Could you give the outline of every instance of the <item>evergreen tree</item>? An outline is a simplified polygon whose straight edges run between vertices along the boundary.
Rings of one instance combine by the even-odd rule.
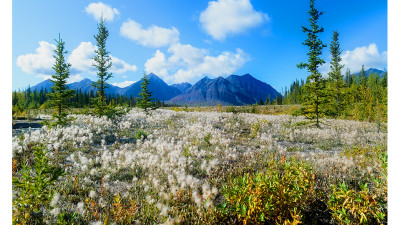
[[[364,65],[362,65],[362,68],[358,76],[358,84],[364,87],[368,86],[367,85],[367,77],[364,67]]]
[[[349,86],[354,82],[352,81],[353,77],[352,76],[349,68],[347,68],[346,72],[345,77],[344,79],[347,87],[351,87]]]
[[[42,88],[39,93],[39,105],[42,105],[44,102],[44,98],[45,100],[44,96],[44,92],[43,88]]]
[[[380,80],[380,84],[381,86],[386,88],[387,86],[387,78],[388,80],[387,75],[387,71],[385,71]]]
[[[108,37],[109,33],[105,25],[105,21],[102,17],[98,26],[98,34],[94,36],[96,40],[98,49],[94,51],[96,54],[93,58],[95,62],[92,66],[94,66],[98,70],[97,74],[99,79],[95,82],[92,83],[92,86],[97,89],[97,94],[96,98],[93,98],[92,102],[95,108],[95,112],[98,116],[102,116],[106,114],[107,109],[106,96],[105,90],[108,86],[107,80],[112,77],[112,73],[108,72],[112,65],[111,58],[108,51],[106,49],[106,41]]]
[[[18,104],[18,99],[16,90],[14,90],[12,94],[12,104],[13,106]]]
[[[307,12],[310,16],[310,20],[309,18],[311,28],[309,28],[302,26],[302,30],[306,33],[308,37],[303,44],[309,47],[309,52],[306,54],[309,56],[308,63],[301,63],[297,66],[302,69],[306,67],[309,73],[311,74],[307,77],[307,81],[305,85],[306,95],[305,101],[303,102],[303,106],[302,111],[307,117],[312,119],[316,118],[316,126],[319,127],[319,119],[321,112],[321,107],[325,100],[324,79],[323,81],[322,76],[317,68],[325,63],[325,61],[319,57],[322,53],[322,49],[327,46],[318,38],[318,34],[325,30],[317,24],[318,19],[324,13],[317,10],[314,6],[315,0],[310,0],[310,10]]]
[[[329,77],[329,88],[330,106],[333,106],[331,110],[333,115],[339,115],[343,107],[343,101],[344,89],[345,85],[341,71],[344,66],[340,64],[341,60],[341,53],[342,53],[338,39],[339,34],[336,30],[333,33],[332,41],[330,45],[331,60],[330,67],[331,71],[328,73]]]
[[[48,93],[49,100],[49,104],[55,108],[55,112],[52,117],[57,119],[54,125],[65,125],[68,123],[66,109],[70,107],[71,103],[70,99],[74,96],[74,90],[70,90],[66,84],[67,80],[69,76],[69,69],[71,66],[71,64],[67,63],[64,56],[67,52],[65,49],[65,44],[59,36],[59,41],[55,40],[57,44],[57,49],[53,51],[55,52],[54,57],[56,61],[52,68],[55,72],[55,73],[50,80],[53,82],[53,86],[51,88],[52,92]]]
[[[268,93],[266,100],[265,101],[265,105],[270,105],[271,103],[270,93],[269,95]]]
[[[151,98],[151,93],[148,89],[149,81],[147,78],[145,73],[144,73],[141,84],[141,91],[139,94],[140,97],[138,98],[137,102],[137,106],[140,108],[144,109],[147,114],[147,109],[154,109],[154,105],[152,102],[153,98]]]

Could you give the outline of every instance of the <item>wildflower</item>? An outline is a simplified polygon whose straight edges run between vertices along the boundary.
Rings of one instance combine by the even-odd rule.
[[[169,207],[167,206],[163,206],[161,210],[161,211],[160,215],[164,216],[168,216]]]
[[[101,221],[95,221],[97,222],[92,222],[89,224],[94,225],[103,225],[103,222]]]
[[[105,201],[103,198],[100,198],[99,201],[98,201],[100,206],[104,208],[106,206]]]
[[[202,198],[201,200],[201,195],[196,192],[198,191],[193,191],[192,193],[192,197],[196,204],[200,207],[201,206]]]
[[[104,176],[104,182],[108,182],[110,177],[110,175],[108,174]]]
[[[96,168],[92,168],[90,171],[90,175],[94,176],[98,173],[97,172]]]
[[[90,199],[91,198],[95,198],[96,196],[96,192],[92,190],[91,190],[89,194]]]
[[[211,193],[210,186],[206,183],[202,185],[203,198],[204,197],[206,199],[210,199],[211,197]]]
[[[205,204],[205,208],[212,208],[213,206],[213,205],[212,201],[208,200],[207,200]]]
[[[156,201],[153,199],[152,198],[152,197],[148,195],[145,197],[146,201],[150,204],[152,204]]]
[[[57,205],[58,202],[60,198],[60,194],[59,193],[55,193],[50,204],[51,207],[55,207],[53,206]]]
[[[215,187],[214,186],[211,190],[212,195],[216,196],[218,192],[218,189]]]
[[[78,214],[79,212],[82,216],[84,213],[84,203],[83,202],[79,202],[77,205],[76,210],[77,208]]]

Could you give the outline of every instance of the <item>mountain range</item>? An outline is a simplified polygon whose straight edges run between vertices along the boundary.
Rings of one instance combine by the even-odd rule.
[[[148,89],[152,93],[152,97],[158,100],[180,105],[186,104],[190,106],[201,105],[245,105],[257,103],[260,100],[265,101],[269,95],[271,101],[280,95],[271,85],[256,79],[249,74],[241,75],[232,75],[226,78],[220,77],[213,79],[206,77],[200,80],[192,86],[190,83],[184,83],[169,85],[156,75],[151,73],[146,76],[149,81]],[[141,90],[141,80],[123,88],[111,85],[105,90],[108,95],[117,94],[137,97]],[[92,81],[89,79],[84,79],[80,81],[72,83],[67,85],[70,89],[79,90],[83,92],[97,91],[91,85]],[[50,88],[53,84],[50,80],[46,80],[30,88],[32,91],[44,89],[50,90]]]
[[[236,75],[232,75],[226,78],[220,77],[212,79],[205,77],[189,88],[183,93],[169,100],[170,103],[181,105],[187,104],[191,106],[198,105],[247,105],[257,103],[261,100],[266,101],[268,94],[272,100],[279,96],[279,94],[273,87],[266,83],[258,80],[248,74],[240,76]]]
[[[375,73],[379,75],[381,77],[384,75],[385,71],[373,68],[371,68],[367,70],[366,69],[365,73],[367,76],[368,77],[371,73]],[[355,73],[355,75],[359,75],[361,73],[359,72],[357,73]]]

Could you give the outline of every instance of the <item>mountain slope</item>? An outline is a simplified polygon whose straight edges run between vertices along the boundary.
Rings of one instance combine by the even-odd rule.
[[[279,93],[270,85],[266,83],[256,79],[249,74],[247,74],[240,76],[236,75],[232,75],[227,78],[230,82],[236,86],[240,87],[244,92],[251,96],[254,101],[255,102],[259,102],[259,100],[265,101],[268,95],[269,95],[272,100],[279,96]]]
[[[184,93],[173,98],[168,102],[175,104],[183,105],[185,104],[193,106],[196,105],[245,105],[257,103],[261,98],[264,102],[269,94],[272,100],[276,98],[279,94],[274,88],[267,84],[256,79],[248,74],[242,76],[232,75],[225,79],[226,78],[219,77],[215,79],[210,79],[206,77],[202,79],[195,84]]]
[[[183,93],[192,86],[190,83],[185,82],[183,83],[175,84],[171,85],[169,85],[178,89]]]
[[[383,76],[385,72],[385,71],[378,69],[373,68],[369,68],[369,69],[365,71],[365,72],[367,76],[367,77],[372,73],[377,73],[380,77],[384,77]],[[354,73],[355,75],[359,75],[360,72],[356,72],[358,73]]]
[[[150,83],[149,82],[148,88],[149,90],[152,94],[152,98],[154,98],[161,101],[167,101],[176,96],[182,93],[178,88],[172,87],[168,85],[161,79],[153,73],[149,73],[147,77]],[[126,87],[121,89],[121,94],[131,96],[129,95],[136,96],[140,96],[138,95],[141,91],[141,83],[142,81],[140,80]]]
[[[70,89],[78,90],[80,89],[83,93],[88,92],[91,90],[95,91],[95,90],[91,85],[92,81],[91,80],[86,78],[87,79],[80,80],[82,81],[72,83],[67,85]]]
[[[51,90],[50,87],[53,86],[54,83],[49,80],[51,79],[48,79],[31,87],[31,91],[35,91],[36,90],[40,92],[41,89],[45,90],[46,88],[48,92]]]

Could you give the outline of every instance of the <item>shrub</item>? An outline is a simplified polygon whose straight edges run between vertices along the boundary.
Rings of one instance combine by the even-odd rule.
[[[204,138],[204,142],[207,147],[211,146],[211,141],[210,143],[211,137],[211,133],[207,133],[207,134]]]
[[[374,164],[379,164],[375,167],[376,173],[371,174],[372,177],[366,183],[362,183],[354,188],[349,188],[348,184],[344,183],[331,186],[331,193],[329,197],[328,205],[332,213],[333,218],[340,224],[361,224],[386,223],[387,206],[387,152],[385,146],[378,146],[370,147],[356,146],[352,148],[345,150],[343,154],[347,156],[354,156],[358,155],[363,156],[362,161],[357,164],[363,167]],[[375,161],[377,160],[381,161],[378,163]]]
[[[305,208],[306,203],[314,194],[313,188],[315,183],[313,172],[310,166],[303,162],[296,162],[294,159],[286,160],[283,156],[280,162],[271,160],[266,171],[251,175],[247,173],[242,177],[236,178],[222,188],[222,192],[226,200],[219,206],[221,214],[225,216],[233,215],[244,224],[259,224],[263,223],[282,224],[297,224],[301,222],[302,212]]]
[[[112,206],[111,212],[113,216],[114,221],[119,224],[132,224],[132,219],[137,210],[137,206],[136,206],[135,202],[131,201],[130,205],[126,204],[124,204],[121,198],[119,192],[116,197],[114,199],[113,208]]]
[[[255,138],[257,135],[259,131],[261,126],[261,122],[257,121],[257,122],[251,124],[251,129],[250,138]]]
[[[230,113],[231,112],[235,114],[238,112],[234,106],[229,106],[226,110],[226,112]]]
[[[221,104],[218,104],[217,106],[217,110],[218,112],[222,112],[222,108]]]
[[[149,135],[142,130],[139,130],[136,135],[136,138],[139,140],[143,138],[144,139],[148,138],[146,137]]]
[[[332,193],[329,198],[328,205],[332,212],[333,217],[338,223],[343,224],[362,224],[381,223],[385,220],[386,216],[386,211],[383,202],[382,196],[378,195],[372,191],[368,190],[367,184],[361,184],[360,186],[361,190],[349,189],[345,183],[342,183],[336,186],[334,184],[332,187]]]
[[[48,163],[48,159],[43,149],[45,148],[41,145],[37,145],[33,147],[34,160],[32,166],[25,166],[25,162],[22,163],[22,171],[20,177],[13,177],[13,187],[16,191],[15,193],[16,197],[13,201],[13,224],[39,224],[43,222],[43,218],[42,207],[47,207],[48,204],[53,194],[52,187],[59,177],[63,175],[63,170],[59,167],[52,166]]]

